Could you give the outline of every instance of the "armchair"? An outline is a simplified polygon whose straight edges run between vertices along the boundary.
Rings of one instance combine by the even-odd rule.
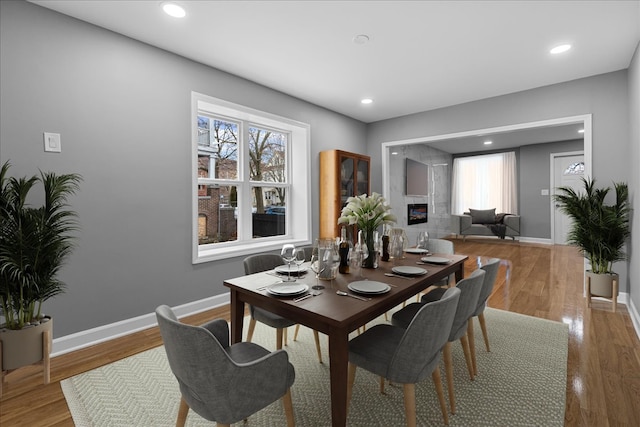
[[[294,366],[289,363],[287,354],[283,349],[272,353],[260,346],[252,343],[244,342],[229,345],[229,329],[226,321],[219,318],[199,327],[180,323],[169,306],[163,305],[156,308],[156,315],[170,367],[178,382],[182,397],[176,426],[183,426],[185,422],[190,408],[207,420],[217,422],[218,427],[226,426],[244,419],[269,405],[279,398],[283,399],[288,427],[295,425],[290,390],[295,378]]]

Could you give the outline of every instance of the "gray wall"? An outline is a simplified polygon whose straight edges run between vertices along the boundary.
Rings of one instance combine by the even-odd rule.
[[[427,145],[418,144],[395,148],[394,151],[398,151],[398,155],[390,156],[389,165],[390,174],[389,181],[390,188],[389,203],[398,220],[396,225],[405,229],[409,240],[412,245],[419,230],[426,229],[432,237],[440,237],[450,234],[450,209],[451,179],[450,170],[452,162],[452,155]],[[406,157],[428,165],[428,182],[430,193],[429,197],[418,197],[406,196]],[[428,223],[408,225],[407,204],[428,203]]]
[[[372,171],[381,166],[381,144],[385,142],[439,135],[587,114],[593,114],[593,175],[599,182],[630,181],[630,172],[638,163],[638,159],[631,165],[629,157],[629,90],[626,70],[619,71],[516,93],[382,121],[370,124],[367,130],[368,153],[371,157]],[[627,266],[621,263],[613,268],[620,274],[622,292],[629,292]],[[372,179],[372,190],[381,191],[382,178],[373,174]]]
[[[0,161],[11,160],[13,176],[33,175],[39,169],[61,173],[78,172],[84,177],[80,193],[71,201],[79,216],[82,228],[77,249],[60,276],[68,285],[67,293],[45,303],[44,310],[56,318],[55,337],[153,312],[159,304],[179,305],[226,292],[222,280],[244,274],[240,258],[197,265],[191,265],[191,186],[190,95],[195,91],[307,123],[311,126],[312,188],[318,189],[318,151],[337,148],[364,153],[366,149],[366,128],[364,124],[264,87],[30,3],[19,1],[1,1],[0,6]],[[61,133],[62,153],[43,153],[43,135],[44,131]],[[314,225],[318,223],[318,199],[315,191],[312,202]]]
[[[518,169],[519,177],[519,188],[518,192],[519,202],[519,212],[522,217],[521,224],[521,235],[530,238],[551,239],[551,233],[550,196],[541,195],[541,189],[548,189],[552,193],[550,186],[550,154],[583,150],[584,146],[582,139],[578,140],[531,145],[520,147],[519,165]]]

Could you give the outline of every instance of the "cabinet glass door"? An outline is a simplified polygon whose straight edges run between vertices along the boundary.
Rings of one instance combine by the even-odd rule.
[[[354,186],[355,166],[353,158],[345,157],[340,157],[340,171],[341,175],[340,184],[340,191],[341,205],[344,206],[348,197],[354,196]]]
[[[357,195],[368,194],[369,186],[368,178],[369,176],[369,162],[365,160],[357,160],[357,172],[356,176],[357,188]]]

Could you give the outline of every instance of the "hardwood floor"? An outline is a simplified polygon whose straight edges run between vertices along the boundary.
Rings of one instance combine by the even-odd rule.
[[[625,306],[618,304],[618,313],[611,313],[609,302],[595,301],[589,310],[582,295],[582,259],[573,247],[538,245],[488,239],[469,239],[465,242],[454,240],[457,253],[469,254],[470,258],[466,266],[467,274],[476,268],[475,262],[479,256],[498,257],[504,260],[488,306],[565,323],[570,326],[565,426],[640,426],[640,344]],[[72,420],[60,386],[61,380],[159,345],[161,341],[157,328],[153,328],[52,359],[50,385],[42,386],[40,372],[29,374],[22,380],[5,384],[0,402],[0,426],[73,426]],[[228,307],[221,307],[183,320],[193,324],[199,324],[213,317],[229,318]]]

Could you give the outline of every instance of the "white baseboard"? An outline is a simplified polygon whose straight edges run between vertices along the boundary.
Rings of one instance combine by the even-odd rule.
[[[157,325],[155,313],[150,313],[144,315],[102,326],[54,339],[51,357],[55,357],[93,345],[149,328]],[[228,304],[230,300],[228,292],[223,294],[178,306],[172,308],[178,317],[182,317],[194,314]]]
[[[526,243],[533,243],[549,245],[553,245],[553,241],[549,238],[542,238],[524,237],[520,237],[517,239],[521,242]]]
[[[640,315],[637,308],[633,302],[634,301],[629,298],[628,299],[627,308],[629,312],[631,320],[637,335],[640,340]]]

